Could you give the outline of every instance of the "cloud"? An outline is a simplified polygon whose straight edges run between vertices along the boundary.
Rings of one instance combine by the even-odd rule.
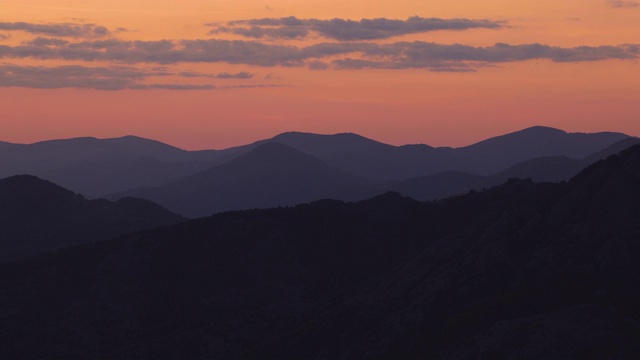
[[[245,72],[231,73],[225,72],[223,72],[216,75],[215,74],[215,78],[222,79],[250,79],[254,77],[254,73]]]
[[[66,40],[55,38],[46,38],[40,37],[27,41],[22,42],[23,45],[41,47],[47,47],[51,46],[58,47],[63,46],[68,44],[70,43]]]
[[[465,30],[479,28],[497,29],[503,27],[503,23],[489,20],[479,20],[459,18],[452,19],[426,18],[415,16],[404,20],[388,19],[384,18],[364,19],[358,21],[338,18],[329,20],[309,19],[299,19],[295,17],[254,19],[233,21],[229,22],[224,26],[219,26],[211,30],[209,34],[230,33],[245,37],[258,39],[265,38],[278,38],[293,39],[306,38],[312,33],[328,38],[341,41],[356,41],[384,39],[403,35],[441,30]]]
[[[129,66],[95,67],[88,67],[77,65],[51,67],[39,66],[23,66],[12,64],[0,64],[0,87],[22,87],[46,89],[65,88],[88,88],[102,90],[147,89],[196,90],[217,89],[217,86],[210,84],[190,84],[176,83],[148,84],[143,82],[150,78],[157,77],[171,77],[169,76],[192,78],[196,77],[209,78],[245,78],[254,74],[242,72],[235,74],[224,73],[216,74],[204,74],[192,72],[173,72],[166,68],[141,69]]]
[[[11,38],[11,35],[10,34],[6,34],[0,33],[0,41],[7,40]]]
[[[288,87],[288,85],[272,84],[252,84],[248,85],[230,85],[218,87],[221,89],[245,89],[264,88],[273,88]]]
[[[640,3],[636,2],[637,1],[625,0],[607,0],[607,2],[611,7],[618,8],[635,8],[640,6]]]
[[[246,37],[259,39],[261,38],[284,39],[293,39],[304,38],[309,35],[309,30],[304,27],[265,27],[253,26],[249,28],[221,27],[211,31],[211,33],[219,33],[224,32],[239,35]]]
[[[330,65],[324,62],[320,61],[308,61],[307,64],[308,68],[312,70],[325,70],[329,68],[331,66]]]
[[[83,37],[90,38],[107,36],[111,33],[106,27],[93,24],[61,23],[38,24],[23,22],[0,22],[0,30],[9,31],[23,31],[34,34],[40,34],[48,36],[61,37]]]
[[[390,69],[400,69],[421,68],[438,72],[446,71],[457,72],[474,71],[479,68],[495,64],[541,59],[556,62],[576,62],[595,61],[611,59],[633,59],[638,57],[639,52],[636,46],[611,46],[563,48],[539,44],[511,45],[502,43],[498,43],[490,47],[475,47],[457,44],[449,45],[421,42],[397,43],[364,51],[365,59],[344,58],[332,61],[338,68],[345,69],[379,68]]]
[[[151,89],[177,90],[204,90],[217,89],[218,87],[214,85],[207,84],[203,85],[187,84],[135,84],[130,86],[122,89],[132,89],[136,90]]]
[[[269,44],[253,41],[211,39],[207,40],[191,40],[125,41],[114,39],[72,42],[59,39],[38,38],[29,42],[14,46],[0,45],[0,58],[30,58],[44,60],[102,61],[126,64],[149,63],[158,64],[195,63],[217,63],[240,64],[265,67],[281,66],[290,67],[306,66],[315,69],[323,68],[328,58],[336,68],[347,69],[378,68],[397,69],[422,68],[434,71],[467,71],[493,64],[541,59],[557,62],[578,62],[617,59],[637,59],[640,54],[637,45],[603,46],[581,46],[570,48],[556,47],[537,43],[516,45],[500,43],[486,47],[477,47],[459,44],[440,44],[422,41],[381,44],[366,42],[319,43],[304,47]],[[211,77],[230,78],[231,74],[219,74]],[[235,78],[249,78],[248,74],[238,73]]]

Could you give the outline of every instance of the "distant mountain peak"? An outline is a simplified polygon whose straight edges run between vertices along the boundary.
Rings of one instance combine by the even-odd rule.
[[[322,134],[318,134],[298,132],[287,132],[278,135],[270,139],[257,142],[252,145],[254,145],[266,142],[278,142],[283,143],[303,152],[325,160],[328,157],[341,156],[344,154],[379,154],[388,150],[397,148],[391,145],[382,143],[354,133]]]
[[[128,135],[121,136],[116,138],[125,139],[136,139],[148,140],[150,139],[145,138],[135,135],[128,134]]]
[[[344,137],[365,138],[358,134],[350,132],[337,133],[331,134],[323,134],[307,132],[295,131],[288,131],[279,134],[273,137],[274,139],[278,138],[296,136],[303,136],[326,137]]]
[[[100,139],[93,137],[72,137],[74,138],[56,139],[40,141],[30,145],[39,145],[60,144],[83,144],[92,143],[100,141]]]
[[[20,196],[29,196],[35,193],[40,194],[47,192],[54,194],[62,194],[70,196],[76,196],[75,193],[51,182],[40,178],[36,176],[27,174],[17,175],[8,177],[0,180],[0,193],[6,192],[11,193],[13,197]]]
[[[548,133],[559,133],[563,134],[567,132],[566,131],[559,129],[551,127],[539,125],[535,125],[521,130],[516,132],[527,132]]]
[[[113,138],[103,139],[103,141],[110,142],[130,144],[150,145],[165,148],[169,148],[179,150],[183,150],[176,147],[162,142],[157,140],[151,139],[146,138],[134,135],[125,135],[125,136]]]
[[[360,143],[366,143],[387,145],[355,133],[349,132],[330,134],[320,134],[304,132],[298,132],[292,131],[290,132],[285,132],[277,135],[270,139],[274,141],[292,142],[328,140],[339,142]]]
[[[0,179],[0,202],[5,208],[0,207],[0,214],[4,211],[11,211],[15,213],[22,213],[24,209],[31,208],[30,212],[33,214],[49,211],[51,208],[56,209],[54,212],[71,204],[76,204],[86,200],[72,191],[50,182],[31,175],[18,175]],[[0,259],[2,252],[0,249]]]

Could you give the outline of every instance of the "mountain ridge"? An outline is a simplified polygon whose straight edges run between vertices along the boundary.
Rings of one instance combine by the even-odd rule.
[[[390,192],[358,203],[325,200],[281,208],[230,212],[68,250],[16,264],[0,265],[1,336],[13,341],[0,343],[0,351],[8,356],[85,358],[89,356],[128,358],[463,358],[481,355],[490,358],[590,357],[605,358],[636,357],[639,353],[640,291],[632,274],[639,272],[640,206],[640,146],[594,164],[567,183],[553,184],[514,179],[494,188],[433,202],[418,202]]]
[[[185,219],[145,199],[126,198],[113,202],[102,199],[98,200],[88,200],[74,192],[47,181],[31,175],[17,175],[0,180],[0,261],[15,260],[66,247],[109,238],[139,230],[177,223]]]
[[[450,171],[458,171],[478,175],[490,175],[502,171],[519,162],[543,156],[557,156],[580,157],[600,151],[626,135],[615,133],[573,134],[552,128],[535,127],[489,139],[469,147],[457,148],[433,147],[423,144],[389,145],[352,133],[325,135],[297,132],[282,133],[272,138],[233,148],[218,150],[186,151],[157,141],[134,136],[127,136],[119,138],[99,139],[87,137],[64,140],[54,140],[25,145],[0,146],[0,177],[28,173],[54,182],[88,197],[99,197],[143,187],[157,187],[164,186],[233,160],[266,142],[280,142],[313,156],[328,165],[355,176],[368,179],[374,182],[398,181]]]
[[[112,199],[125,195],[147,198],[180,213],[191,217],[208,216],[215,212],[224,211],[289,205],[315,200],[356,185],[366,185],[367,181],[329,166],[312,156],[286,145],[275,143],[264,143],[244,154],[228,162],[177,181],[163,188],[146,188],[136,189],[120,194],[112,195]]]

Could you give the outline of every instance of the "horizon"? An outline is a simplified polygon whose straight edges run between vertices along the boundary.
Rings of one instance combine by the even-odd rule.
[[[74,138],[89,134],[105,139],[130,134],[154,139],[186,149],[227,148],[295,129],[302,132],[327,134],[351,132],[389,144],[416,144],[459,147],[499,134],[539,125],[584,133],[610,131],[640,136],[640,109],[637,105],[640,84],[629,75],[638,72],[640,53],[639,3],[629,0],[589,0],[576,2],[488,0],[481,7],[473,0],[423,2],[402,0],[391,5],[380,1],[366,2],[276,0],[259,4],[249,0],[219,3],[202,0],[158,3],[150,0],[104,1],[25,0],[0,6],[0,105],[3,109],[3,141],[29,143],[55,138]]]
[[[638,138],[638,136],[614,131],[584,132],[572,132],[557,128],[539,125],[536,125],[517,130],[512,132],[496,134],[470,143],[459,146],[436,146],[425,143],[403,143],[397,144],[389,143],[373,138],[368,137],[361,134],[351,132],[325,133],[327,134],[298,131],[286,131],[264,138],[255,139],[245,143],[241,143],[226,147],[220,148],[202,148],[192,149],[184,148],[178,145],[156,139],[141,136],[133,134],[129,134],[113,137],[79,136],[75,137],[46,139],[28,143],[16,143],[0,139],[0,143],[6,143],[14,145],[32,145],[45,142],[56,141],[62,141],[79,139],[108,140],[120,139],[130,137],[142,139],[157,142],[176,148],[187,151],[205,151],[209,150],[218,151],[252,144],[256,142],[270,140],[281,135],[290,133],[297,134],[302,134],[326,136],[332,136],[349,134],[359,136],[369,140],[383,144],[395,146],[422,145],[430,146],[434,148],[454,148],[452,149],[462,148],[474,145],[484,141],[536,128],[542,128],[552,130],[562,131],[566,134],[586,134],[611,133],[622,134],[634,138]]]

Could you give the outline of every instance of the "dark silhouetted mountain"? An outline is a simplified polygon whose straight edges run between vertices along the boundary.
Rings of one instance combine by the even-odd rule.
[[[564,131],[552,128],[540,126],[536,126],[516,132],[492,138],[467,147],[457,149],[460,155],[477,161],[476,167],[468,170],[471,172],[486,175],[501,171],[512,165],[525,160],[541,157],[564,156],[577,159],[588,156],[628,137],[626,134],[607,132],[587,134],[583,133],[568,133]]]
[[[193,175],[161,188],[143,188],[129,191],[113,197],[132,196],[149,199],[178,213],[193,217],[205,216],[222,211],[291,205],[334,196],[362,197],[362,193],[367,194],[367,181],[333,168],[311,156],[280,143],[265,143],[238,158],[200,173]]]
[[[615,154],[635,144],[640,143],[640,138],[628,138],[619,141],[602,150],[579,159],[574,159],[566,157],[542,157],[521,162],[503,171],[485,178],[475,185],[476,189],[484,187],[491,187],[502,183],[511,178],[529,178],[536,182],[556,182],[567,181],[588,166],[611,155]]]
[[[108,139],[80,138],[46,141],[27,145],[15,144],[8,146],[0,146],[0,177],[4,177],[26,173],[36,175],[88,196],[97,196],[142,186],[159,186],[181,177],[195,173],[211,167],[219,156],[216,151],[201,151],[189,152],[155,141],[133,136],[126,136],[121,138]]]
[[[352,174],[379,181],[402,180],[449,171],[457,171],[483,175],[489,175],[504,170],[517,163],[534,158],[554,156],[564,156],[572,158],[583,158],[629,136],[619,133],[595,133],[591,134],[573,133],[546,127],[537,126],[509,134],[492,138],[467,147],[459,148],[435,148],[425,145],[415,145],[393,146],[381,143],[350,133],[330,135],[321,135],[295,132],[283,133],[273,138],[233,149],[235,155],[245,152],[265,142],[280,142],[316,157],[330,165]]]
[[[618,153],[633,146],[633,145],[640,144],[640,138],[636,137],[628,137],[624,139],[614,143],[600,151],[594,153],[582,159],[583,163],[588,165],[606,158],[607,157]]]
[[[130,198],[125,198],[115,202],[104,200],[88,200],[52,183],[33,176],[25,175],[11,177],[0,180],[0,262],[33,255],[63,247],[110,238],[143,229],[147,229],[170,224],[174,224],[184,219],[147,200]]]
[[[562,156],[536,158],[518,163],[498,173],[488,176],[478,176],[456,171],[440,173],[411,179],[386,187],[393,190],[420,200],[426,200],[439,199],[450,196],[463,194],[471,190],[480,190],[501,184],[511,178],[528,178],[536,182],[559,182],[568,180],[590,164],[605,158],[635,144],[640,143],[640,139],[631,137],[620,141],[602,150],[581,159],[574,159]]]
[[[329,158],[339,156],[346,154],[362,154],[381,155],[396,147],[376,141],[375,141],[353,133],[343,133],[332,135],[323,135],[310,133],[294,132],[286,132],[269,139],[258,143],[275,142],[279,142],[320,158]]]
[[[636,358],[640,356],[640,292],[637,275],[640,271],[640,145],[590,166],[568,182],[555,184],[513,179],[493,189],[425,204],[391,192],[357,204],[325,200],[288,208],[228,212],[160,229],[71,249],[0,267],[0,351],[6,358],[289,358],[521,358]]]
[[[440,173],[410,179],[394,184],[389,185],[390,189],[419,200],[427,200],[440,199],[464,193],[476,188],[486,177],[457,171],[448,171]]]
[[[288,132],[276,136],[270,139],[263,140],[247,145],[229,149],[235,155],[249,151],[263,144],[273,142],[284,144],[313,156],[334,167],[355,175],[377,181],[383,181],[403,179],[420,175],[424,173],[446,169],[464,162],[464,159],[459,159],[446,149],[436,149],[426,145],[416,145],[394,146],[382,143],[351,133],[345,133],[330,135],[325,135],[297,132]],[[222,150],[223,154],[229,150]]]
[[[392,146],[349,133],[330,135],[290,132],[251,144],[217,151],[186,151],[155,141],[132,136],[110,139],[81,138],[46,141],[28,145],[0,143],[0,177],[22,174],[32,174],[51,181],[89,197],[97,197],[142,187],[160,187],[232,160],[266,143],[275,142],[284,144],[315,157],[329,165],[350,174],[380,182],[405,180],[445,172],[455,171],[483,175],[495,174],[523,161],[541,157],[558,157],[581,158],[601,150],[619,140],[628,137],[624,134],[612,133],[578,134],[544,127],[536,127],[490,139],[468,147],[455,149],[443,147],[435,148],[425,145]]]
[[[0,149],[4,149],[16,146],[16,145],[11,143],[5,142],[0,141]]]

